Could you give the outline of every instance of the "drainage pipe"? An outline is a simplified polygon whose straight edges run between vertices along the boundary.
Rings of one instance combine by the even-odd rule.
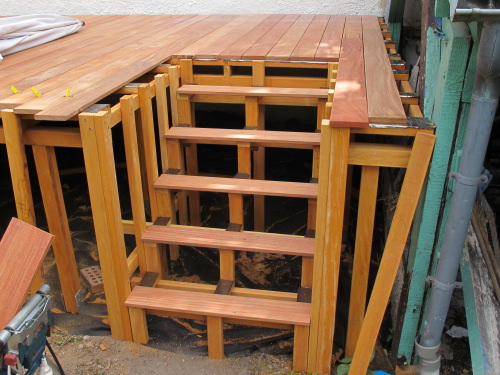
[[[429,306],[424,321],[423,330],[416,344],[417,354],[420,358],[420,375],[439,375],[440,360],[439,353],[440,341],[452,294],[455,284],[458,270],[478,186],[482,179],[483,163],[500,94],[500,22],[485,21],[479,46],[477,64],[477,71],[474,86],[470,113],[461,157],[458,171],[450,174],[450,178],[454,178],[456,182],[451,204],[451,208],[435,277],[434,276]]]

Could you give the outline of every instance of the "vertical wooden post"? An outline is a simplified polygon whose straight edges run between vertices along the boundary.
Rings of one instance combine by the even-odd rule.
[[[356,230],[356,236],[352,282],[350,299],[346,351],[346,356],[352,357],[359,335],[365,314],[366,302],[368,287],[368,279],[370,268],[370,262],[376,206],[379,174],[379,167],[369,166],[363,166],[362,169],[358,215]]]
[[[11,110],[4,110],[1,112],[7,151],[15,201],[17,214],[19,219],[29,224],[36,226],[36,222],[31,188],[24,144],[22,140],[23,126],[21,119]],[[36,275],[30,290],[31,294],[35,294],[42,284],[43,274],[43,267],[37,275]]]
[[[148,271],[159,272],[153,268],[149,268],[144,244],[141,239],[142,234],[146,229],[146,220],[144,204],[144,199],[141,180],[141,170],[135,118],[134,100],[133,96],[127,95],[120,99],[122,122],[128,179],[134,228],[134,232],[136,240],[136,246],[139,262],[139,266],[141,275]],[[150,260],[149,263],[155,263]]]
[[[223,329],[223,320],[221,317],[211,316],[207,316],[207,328],[208,350],[208,354],[210,358],[215,359],[224,359],[224,352]]]
[[[42,197],[48,225],[50,232],[55,236],[52,245],[65,305],[67,311],[74,313],[78,312],[76,300],[76,295],[80,289],[80,283],[76,261],[64,201],[58,169],[54,147],[36,146],[32,146]]]
[[[131,340],[132,335],[129,311],[125,306],[125,301],[130,292],[123,229],[122,225],[112,141],[111,129],[109,123],[111,114],[103,111],[95,114],[85,113],[79,114],[79,121],[91,203],[97,243],[101,267],[102,271],[112,337],[116,339]]]
[[[246,98],[245,107],[246,121],[245,123],[247,127],[254,127],[259,130],[264,130],[265,126],[265,106],[258,103],[259,98],[249,98]],[[264,232],[265,230],[265,196],[254,196],[254,230]],[[265,180],[265,148],[260,147],[255,151],[253,153],[253,179]],[[252,61],[252,86],[257,87],[265,87],[265,61]]]
[[[167,157],[166,144],[164,140],[164,134],[169,128],[168,109],[168,105],[167,94],[166,90],[168,86],[168,76],[164,74],[159,74],[154,77],[155,87],[156,105],[157,109],[158,125],[158,140],[160,148],[161,157],[161,161],[162,171],[166,171],[168,168]]]
[[[247,129],[253,129],[264,130],[264,114],[265,106],[260,104],[259,103],[259,97],[245,97],[245,124]],[[254,195],[254,230],[262,232],[265,231],[265,197],[261,195]],[[265,147],[260,147],[255,151],[253,153],[253,179],[264,180],[265,178]]]
[[[294,343],[293,354],[293,372],[307,372],[308,343],[309,337],[309,326],[302,326],[294,325]]]
[[[417,133],[399,197],[398,202],[386,243],[375,282],[355,350],[350,370],[357,375],[366,372],[377,337],[385,311],[392,290],[389,286],[393,285],[408,236],[424,182],[431,157],[435,140],[434,134]]]
[[[342,239],[346,183],[347,176],[350,129],[346,128],[339,128],[331,129],[327,123],[322,128],[321,151],[318,200],[317,230],[314,267],[310,339],[308,365],[308,372],[325,374],[330,372],[337,297],[337,291]]]
[[[171,112],[172,126],[178,126],[178,120],[177,97],[177,89],[179,88],[180,82],[179,83],[180,77],[179,66],[170,66],[168,69],[168,76],[169,80],[170,92]]]

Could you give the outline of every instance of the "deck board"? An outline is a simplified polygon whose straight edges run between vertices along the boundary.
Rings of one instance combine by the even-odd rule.
[[[328,24],[330,16],[328,15],[316,15],[305,32],[302,37],[296,45],[293,51],[290,56],[290,60],[301,61],[310,61],[314,60],[315,56],[323,35]]]
[[[369,123],[367,105],[365,80],[364,57],[361,21],[361,17],[357,16],[347,16],[345,25],[339,61],[339,65],[330,121],[331,125],[337,127],[367,127]]]
[[[65,121],[116,90],[172,58],[227,59],[246,60],[339,62],[332,121],[347,126],[364,126],[369,122],[402,123],[406,121],[388,59],[385,55],[385,47],[377,18],[372,16],[310,15],[289,14],[285,15],[131,15],[79,16],[86,24],[79,32],[52,42],[5,57],[0,63],[0,109],[13,109],[16,114],[33,115],[35,119]],[[36,98],[30,89],[34,86],[43,94]],[[363,116],[366,106],[370,120],[355,117]],[[68,87],[73,95],[69,98],[64,97]],[[14,86],[21,92],[14,95],[10,86]],[[382,96],[377,94],[382,91],[390,94]]]
[[[367,96],[369,121],[373,123],[406,123],[406,116],[400,100],[399,93],[395,80],[391,76],[392,70],[382,35],[378,31],[380,27],[376,16],[363,16],[363,39]]]
[[[270,15],[239,39],[232,44],[219,54],[219,58],[224,59],[241,59],[244,53],[250,48],[282,19],[285,15]]]

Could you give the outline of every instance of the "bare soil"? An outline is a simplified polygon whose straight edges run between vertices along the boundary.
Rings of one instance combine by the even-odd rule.
[[[201,355],[190,355],[161,350],[129,342],[115,340],[108,336],[82,336],[72,335],[54,326],[49,340],[64,370],[67,375],[125,375],[129,374],[144,375],[157,374],[172,375],[185,374],[218,375],[246,374],[250,375],[271,374],[294,374],[291,370],[292,362],[290,355],[270,355],[260,352],[256,352],[251,355],[237,358],[227,358],[223,360],[213,360]]]

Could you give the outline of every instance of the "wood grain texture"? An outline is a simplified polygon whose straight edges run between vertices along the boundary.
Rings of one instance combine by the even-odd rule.
[[[373,123],[399,123],[403,124],[407,122],[406,115],[401,101],[387,53],[386,47],[381,33],[379,24],[376,16],[363,16],[363,40],[365,67],[366,85],[366,93],[368,104],[368,113],[369,121]]]
[[[351,367],[352,373],[362,373],[366,372],[385,311],[381,306],[387,306],[392,288],[403,252],[411,226],[420,195],[427,173],[427,169],[430,162],[435,140],[435,136],[428,134],[418,133],[415,139],[412,152],[399,197],[398,202],[384,250],[375,282],[355,350]]]
[[[250,48],[262,37],[278,23],[285,15],[270,15],[265,19],[228,47],[219,54],[219,59],[241,59],[243,54]]]
[[[300,15],[296,22],[291,26],[269,52],[266,57],[267,59],[272,60],[289,60],[295,48],[308,28],[314,17],[313,15]]]
[[[136,286],[125,302],[127,306],[145,309],[147,308],[164,311],[185,312],[217,317],[227,317],[245,320],[281,323],[305,326],[309,325],[310,319],[310,304],[306,303],[283,301],[275,301],[266,299],[202,293],[142,287]]]
[[[314,252],[314,239],[297,236],[255,232],[232,232],[219,229],[172,225],[166,226],[158,226],[152,225],[147,228],[142,237],[143,241],[148,242],[214,248],[233,250],[238,250],[267,253],[277,253],[301,256],[312,257]]]
[[[242,59],[265,59],[269,52],[287,31],[295,22],[298,19],[299,15],[285,15],[251,47],[242,55]]]
[[[345,16],[335,15],[331,15],[315,55],[315,61],[337,61],[339,60],[342,37],[344,29],[345,20]]]
[[[356,227],[356,237],[350,298],[346,350],[346,356],[352,357],[359,335],[365,314],[368,286],[368,278],[370,271],[370,264],[377,197],[379,175],[380,167],[364,166],[362,168],[359,203],[358,210],[358,217]]]
[[[0,242],[0,273],[2,276],[0,279],[0,304],[2,307],[2,311],[0,315],[0,326],[2,330],[13,319],[24,303],[28,292],[33,281],[47,253],[53,238],[51,234],[45,232],[33,226],[13,217]]]
[[[299,61],[310,61],[315,59],[316,53],[328,23],[330,16],[328,15],[316,15],[313,19],[295,47],[290,56],[290,60]]]
[[[183,85],[177,91],[179,95],[226,95],[245,96],[268,97],[283,97],[312,98],[327,98],[328,93],[327,89],[288,88],[270,87],[249,87],[227,86],[194,85]]]
[[[365,72],[364,62],[363,41],[359,32],[361,26],[351,20],[352,17],[347,17],[343,35],[334,95],[330,120],[331,126],[338,127],[368,127],[369,122],[366,93]]]
[[[77,302],[75,297],[80,289],[80,281],[71,236],[63,195],[54,147],[36,146],[32,146],[33,155],[35,160],[36,168],[46,217],[50,232],[55,236],[53,244],[53,251],[55,259],[62,291],[64,296],[64,301],[67,312],[76,313],[78,312]]]
[[[320,134],[316,133],[294,132],[277,131],[255,130],[227,129],[204,128],[172,127],[165,134],[165,138],[184,140],[194,143],[213,144],[234,144],[247,143],[261,146],[272,145],[276,147],[313,148],[313,146],[319,146]]]
[[[184,175],[174,175],[162,174],[153,185],[157,188],[180,190],[201,191],[221,192],[241,194],[262,195],[304,198],[315,198],[317,195],[317,184],[313,183],[303,183],[279,181],[238,179]]]

